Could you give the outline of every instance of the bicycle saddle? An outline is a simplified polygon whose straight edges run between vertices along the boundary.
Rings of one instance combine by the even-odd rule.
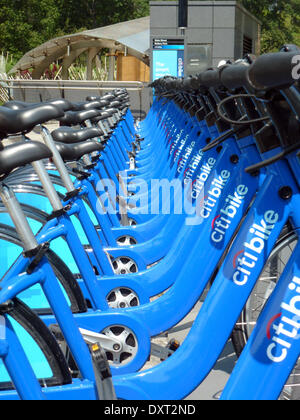
[[[83,122],[99,115],[102,113],[98,110],[84,110],[86,111],[81,111],[77,112],[71,111],[66,112],[64,116],[62,118],[58,118],[62,125],[68,126],[77,125],[83,123]]]
[[[112,112],[110,113],[114,114],[118,113],[118,109],[114,107],[111,107],[107,109],[106,108],[105,112]]]
[[[111,117],[118,112],[116,109],[109,108],[107,109],[103,112],[102,113],[101,115],[105,115],[106,119],[107,118]]]
[[[104,105],[99,101],[95,100],[93,101],[83,102],[79,102],[74,104],[76,110],[80,111],[83,110],[84,110],[103,109]]]
[[[52,137],[55,142],[71,144],[78,143],[91,139],[102,136],[103,134],[102,129],[94,127],[92,128],[75,129],[67,126],[65,127],[62,126],[51,133]]]
[[[10,145],[6,147],[0,151],[0,177],[6,176],[12,171],[17,168],[28,164],[33,162],[52,157],[52,153],[43,143],[32,141],[28,142],[20,142]]]
[[[106,119],[111,117],[115,114],[112,112],[107,110],[103,112],[102,111],[101,116],[104,118],[102,119]]]
[[[84,155],[89,154],[96,151],[102,151],[105,147],[96,141],[89,140],[82,143],[70,145],[70,144],[57,143],[56,146],[61,156],[65,162],[76,161],[82,158]]]
[[[103,96],[102,99],[102,100],[111,101],[115,99],[115,95],[111,94],[107,94]]]
[[[103,108],[109,106],[110,102],[111,101],[101,98],[103,97],[88,96],[86,99],[86,101],[91,102],[97,101],[98,102],[102,105]]]
[[[72,103],[67,100],[63,99],[54,99],[49,101],[38,103],[29,103],[21,101],[11,101],[7,102],[2,106],[15,110],[20,110],[25,108],[43,105],[49,104],[51,105],[58,106],[64,111],[68,111],[73,109],[74,107]]]
[[[100,115],[91,119],[92,122],[95,123],[99,122],[100,121],[106,120],[108,117],[109,116],[105,115],[104,116],[105,110],[103,114],[102,112],[102,115]]]
[[[110,104],[111,108],[119,108],[121,106],[121,102],[116,100],[114,102],[113,100]]]
[[[0,138],[4,138],[11,134],[15,134],[24,133],[31,131],[36,125],[44,123],[52,119],[56,119],[62,117],[65,113],[58,107],[53,105],[45,104],[47,105],[42,104],[31,107],[27,107],[19,110],[15,110],[4,107],[0,107]]]
[[[101,100],[101,97],[99,96],[87,96],[86,99],[86,101],[97,101]]]
[[[110,103],[108,100],[103,100],[105,99],[97,101],[102,105],[102,108],[108,107]]]

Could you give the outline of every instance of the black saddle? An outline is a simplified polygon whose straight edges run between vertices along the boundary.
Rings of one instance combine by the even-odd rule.
[[[96,151],[102,151],[105,147],[96,141],[90,140],[82,143],[75,144],[71,145],[69,144],[57,143],[56,146],[61,156],[65,162],[73,162],[81,159],[84,155],[92,153]]]
[[[92,109],[94,110],[89,110],[81,111],[77,112],[71,111],[66,112],[64,116],[61,118],[59,118],[61,125],[68,126],[78,125],[83,123],[84,121],[89,120],[99,115],[101,115],[101,111],[100,110],[96,110]]]
[[[102,99],[101,98],[100,96],[87,96],[86,99],[86,101],[92,101],[90,102],[94,101],[98,101]]]
[[[102,110],[103,109],[109,106],[110,102],[108,100],[102,99],[98,101],[102,106]]]
[[[114,108],[111,107],[107,109],[106,108],[105,112],[110,113],[112,115],[116,114],[117,112],[118,114],[118,110]]]
[[[76,129],[67,126],[65,127],[61,127],[53,131],[51,134],[54,141],[60,143],[65,143],[69,144],[80,143],[87,140],[103,136],[103,131],[99,128],[94,127],[90,128]]]
[[[72,103],[64,99],[54,99],[49,101],[37,103],[30,103],[19,101],[11,101],[7,102],[2,106],[15,110],[20,110],[25,108],[44,105],[48,104],[60,107],[63,111],[67,111],[75,109]]]
[[[59,107],[52,105],[46,104],[48,105],[43,105],[28,107],[18,110],[11,109],[6,107],[0,107],[0,139],[8,136],[9,135],[30,132],[36,125],[44,123],[52,119],[56,119],[61,117],[65,114]]]
[[[111,111],[113,110],[107,110],[105,111],[101,113],[103,114],[101,114],[104,118],[105,119],[112,117],[115,113]]]
[[[102,99],[103,100],[109,101],[110,102],[114,100],[115,99],[115,95],[111,94],[107,94],[103,96]]]
[[[115,100],[111,102],[110,105],[111,108],[115,108],[117,109],[121,106],[121,102],[116,100]]]
[[[103,108],[105,105],[99,101],[95,100],[94,101],[80,102],[74,104],[76,110],[79,111],[84,110],[99,109],[103,109]],[[106,104],[106,101],[105,102]]]
[[[10,145],[6,147],[0,151],[0,177],[6,176],[15,169],[26,165],[33,162],[52,157],[52,152],[44,144],[39,142],[30,141],[28,142],[21,142]]]
[[[108,118],[106,114],[105,116],[105,112],[103,112],[102,115],[100,115],[96,117],[95,117],[92,119],[90,120],[94,123],[98,123],[100,121],[106,120]]]

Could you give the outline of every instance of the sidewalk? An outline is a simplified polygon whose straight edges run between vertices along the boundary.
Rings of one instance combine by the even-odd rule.
[[[186,400],[218,400],[234,367],[236,360],[236,356],[230,339],[223,352],[211,372],[198,388],[187,397]],[[198,314],[203,302],[199,302],[183,321],[169,331],[165,337],[160,337],[153,340],[157,344],[164,346],[173,338],[182,343],[188,334],[192,325]],[[145,367],[146,370],[159,364],[160,362],[156,357],[152,357]],[[201,349],[199,349],[199,358],[201,358]]]

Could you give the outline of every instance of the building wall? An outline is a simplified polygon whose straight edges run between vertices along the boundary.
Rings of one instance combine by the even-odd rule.
[[[253,39],[252,53],[258,53],[260,26],[260,22],[235,1],[189,1],[188,27],[185,33],[185,63],[186,75],[199,73],[201,71],[210,66],[216,66],[220,60],[225,59],[235,60],[241,58],[243,54],[244,36]],[[182,31],[177,28],[178,22],[178,4],[174,1],[150,1],[150,25],[151,41],[150,45],[152,57],[152,39],[156,37],[182,37]],[[194,58],[194,66],[189,66],[190,60]],[[207,53],[207,60],[203,59],[205,50]],[[195,60],[200,59],[198,66]]]

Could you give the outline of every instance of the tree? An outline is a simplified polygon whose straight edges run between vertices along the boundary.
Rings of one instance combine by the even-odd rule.
[[[149,15],[149,0],[143,0],[20,0],[0,0],[0,51],[8,52],[14,55],[16,59],[20,58],[23,54],[50,39],[61,35],[79,32],[85,29],[91,29],[141,17]],[[262,52],[275,51],[284,43],[300,43],[300,0],[240,0],[241,4],[253,14],[262,21]]]
[[[0,0],[0,49],[14,54],[17,59],[26,52],[47,40],[52,38],[59,32],[58,23],[60,17],[60,13],[55,0]]]
[[[149,0],[40,0],[0,0],[0,51],[10,52],[17,60],[26,52],[30,50],[52,38],[81,31],[85,29],[91,29],[141,17],[149,14]]]
[[[291,43],[300,44],[300,0],[241,0],[242,5],[261,21],[262,21],[262,53],[276,51],[285,43]]]
[[[99,1],[95,0],[67,0],[65,1],[61,1],[61,13],[60,26],[65,33],[73,33],[83,29],[91,29],[129,20],[148,15],[149,13],[149,2],[146,0],[103,0]]]

